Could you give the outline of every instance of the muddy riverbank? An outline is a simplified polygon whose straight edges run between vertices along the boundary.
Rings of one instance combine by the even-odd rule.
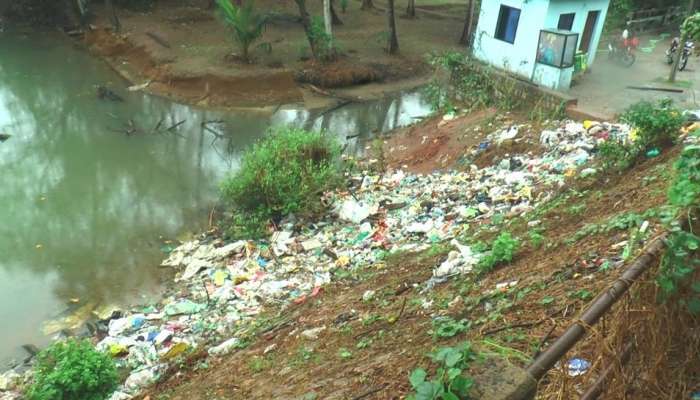
[[[270,44],[271,52],[254,50],[252,64],[237,60],[235,43],[215,10],[207,9],[204,3],[185,5],[165,0],[146,12],[118,11],[122,29],[117,33],[113,32],[103,9],[95,8],[96,17],[92,26],[84,35],[84,43],[93,53],[103,58],[133,85],[141,85],[144,91],[177,101],[208,108],[227,109],[246,107],[276,107],[282,104],[294,104],[309,109],[329,107],[340,101],[378,99],[388,94],[415,88],[424,84],[430,77],[431,69],[426,62],[428,53],[458,49],[457,42],[461,27],[460,20],[424,16],[419,19],[399,18],[400,40],[403,45],[400,56],[389,56],[384,52],[383,33],[386,29],[386,18],[382,10],[360,11],[359,4],[352,3],[346,12],[340,15],[343,23],[334,29],[341,55],[337,63],[321,64],[309,60],[308,45],[302,27],[296,20],[297,11],[293,2],[259,1],[256,7],[270,12],[272,16],[260,43]],[[313,3],[309,5],[312,13],[319,12]]]

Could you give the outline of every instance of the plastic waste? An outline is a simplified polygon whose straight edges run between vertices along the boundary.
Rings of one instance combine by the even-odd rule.
[[[218,345],[209,349],[208,352],[210,355],[214,355],[221,356],[229,354],[234,350],[240,345],[240,339],[234,337],[225,341]]]
[[[568,374],[573,377],[583,375],[588,371],[591,366],[590,362],[584,359],[578,358],[574,358],[569,360],[567,364]]]
[[[163,352],[161,358],[164,360],[171,360],[181,355],[190,349],[190,345],[184,342],[180,342],[174,344]]]
[[[151,368],[147,368],[133,372],[129,376],[126,380],[124,386],[129,390],[133,392],[137,392],[153,383],[157,380],[158,374],[157,375],[158,367],[153,367]]]
[[[206,308],[204,304],[195,303],[188,299],[187,300],[183,300],[176,303],[167,305],[164,310],[166,315],[170,316],[183,315],[189,315],[194,314]]]
[[[14,390],[21,381],[21,376],[13,370],[10,370],[0,375],[0,391],[7,391]]]
[[[263,241],[238,241],[231,244],[207,235],[166,250],[170,252],[161,265],[177,269],[177,286],[159,302],[138,310],[121,310],[114,306],[97,308],[93,305],[78,307],[55,321],[51,328],[58,330],[82,326],[86,318],[97,318],[108,323],[109,335],[96,345],[100,351],[116,354],[119,366],[133,371],[127,386],[120,387],[118,392],[133,397],[142,383],[151,381],[163,367],[187,349],[219,339],[219,344],[207,350],[212,354],[226,354],[238,347],[238,331],[261,312],[265,303],[272,302],[283,305],[301,304],[320,293],[322,287],[343,269],[374,266],[381,269],[386,255],[399,251],[420,252],[437,243],[451,243],[454,248],[446,258],[437,263],[424,291],[455,276],[470,273],[482,255],[456,241],[467,226],[499,215],[509,218],[526,212],[536,205],[548,201],[569,177],[579,177],[595,171],[590,166],[598,145],[607,140],[628,142],[634,139],[630,127],[623,124],[563,122],[541,133],[542,151],[535,154],[503,155],[490,166],[481,168],[469,162],[493,144],[517,139],[519,126],[496,130],[463,156],[467,169],[426,175],[416,175],[400,171],[384,174],[363,173],[350,177],[356,186],[353,193],[326,193],[325,198],[335,211],[314,220],[302,220],[290,214],[279,222],[277,231]],[[316,340],[326,327],[303,330],[300,335],[308,340]],[[494,290],[506,290],[512,282],[505,282]],[[429,310],[434,304],[425,299],[423,306]],[[377,296],[368,292],[362,297],[368,300]],[[541,222],[531,221],[528,226],[537,226]],[[488,302],[483,307],[495,307]]]
[[[356,201],[353,199],[348,199],[341,204],[338,211],[339,219],[356,224],[360,223],[372,214],[372,210],[376,210],[378,206]]]
[[[519,132],[519,127],[516,125],[514,125],[509,128],[498,133],[496,137],[496,143],[499,145],[508,140],[514,139],[518,134]]]
[[[652,158],[656,157],[660,155],[660,151],[658,148],[654,148],[649,150],[646,152],[646,157],[648,158]]]
[[[322,327],[315,328],[306,330],[302,332],[301,331],[301,336],[309,340],[316,340],[322,332],[326,330],[326,326],[322,326]]]
[[[110,400],[131,400],[134,396],[121,391],[117,391],[113,393],[109,399]]]

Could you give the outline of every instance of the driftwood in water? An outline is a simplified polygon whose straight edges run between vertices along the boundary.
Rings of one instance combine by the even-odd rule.
[[[116,101],[120,102],[124,101],[124,99],[113,91],[108,88],[104,86],[98,86],[97,91],[98,98],[102,100]]]

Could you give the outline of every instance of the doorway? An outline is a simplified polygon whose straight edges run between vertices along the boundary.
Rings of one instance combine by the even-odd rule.
[[[597,23],[600,13],[600,11],[590,11],[587,16],[584,30],[582,35],[581,42],[579,50],[585,53],[588,53],[593,35],[594,34]]]

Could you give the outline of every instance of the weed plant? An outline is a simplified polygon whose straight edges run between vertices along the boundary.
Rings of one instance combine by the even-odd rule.
[[[315,214],[324,209],[321,199],[323,193],[339,187],[342,182],[342,167],[340,159],[341,148],[334,140],[322,133],[314,133],[294,128],[285,128],[271,133],[244,153],[239,170],[221,183],[222,198],[232,209],[234,213],[228,233],[233,238],[245,237],[260,238],[266,233],[266,228],[270,222],[278,222],[282,217],[292,214],[303,216]]]
[[[65,342],[56,342],[38,355],[34,367],[34,380],[27,393],[27,400],[103,400],[108,398],[116,388],[118,384],[118,375],[114,362],[110,356],[99,352],[87,341],[69,340]]]

